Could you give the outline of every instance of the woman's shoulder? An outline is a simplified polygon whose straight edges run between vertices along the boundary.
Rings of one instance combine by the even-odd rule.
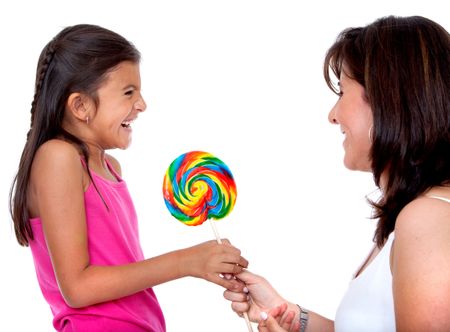
[[[450,283],[450,235],[450,204],[444,200],[433,198],[427,195],[436,191],[432,189],[427,193],[417,198],[404,207],[397,219],[395,230],[395,237],[391,254],[391,261],[393,281],[393,291],[395,302],[396,322],[405,325],[414,323],[414,326],[436,324],[429,329],[435,331],[447,330],[444,325],[449,323],[448,318],[448,310],[450,302],[450,294],[442,290],[449,289]],[[425,308],[434,308],[423,313],[416,311],[418,305]],[[441,192],[437,197],[449,197]]]
[[[397,239],[399,234],[409,234],[412,236],[416,236],[413,234],[427,234],[431,233],[430,235],[444,231],[450,237],[450,205],[447,200],[450,199],[450,187],[434,187],[425,194],[418,197],[405,206],[399,214],[397,218],[395,229]]]

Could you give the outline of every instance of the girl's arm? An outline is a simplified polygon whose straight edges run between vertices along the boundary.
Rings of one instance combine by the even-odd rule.
[[[240,251],[229,244],[219,245],[212,241],[189,248],[172,252],[136,263],[118,266],[96,266],[90,265],[87,242],[87,234],[84,203],[83,168],[77,151],[71,144],[57,140],[51,140],[40,147],[34,159],[30,182],[30,212],[41,218],[43,229],[57,280],[62,294],[69,306],[82,307],[127,296],[142,290],[168,281],[187,276],[199,277],[226,287],[238,286],[218,275],[224,273],[238,273],[249,263],[240,256]]]
[[[450,331],[450,204],[433,198],[422,197],[415,200],[406,206],[399,215],[396,224],[392,258],[393,290],[397,331]]]

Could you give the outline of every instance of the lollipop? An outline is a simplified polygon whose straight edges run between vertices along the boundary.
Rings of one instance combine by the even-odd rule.
[[[193,151],[181,155],[171,163],[165,175],[163,183],[163,192],[165,204],[172,215],[181,222],[189,226],[197,226],[209,220],[214,232],[217,242],[222,243],[215,224],[210,219],[219,219],[223,218],[230,213],[234,206],[236,199],[236,186],[231,171],[221,160],[206,152],[197,151]],[[247,313],[243,313],[247,326],[249,332],[253,332]]]
[[[163,191],[165,203],[171,214],[177,219],[187,225],[192,226],[200,225],[207,220],[216,219],[221,219],[230,213],[234,206],[236,199],[236,186],[231,171],[221,160],[206,152],[196,151],[183,154],[174,160],[169,167],[164,178],[163,187]],[[211,223],[216,234],[215,226]]]

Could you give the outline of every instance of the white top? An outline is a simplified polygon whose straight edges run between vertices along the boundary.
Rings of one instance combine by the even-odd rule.
[[[392,276],[390,268],[390,254],[392,245],[394,238],[394,231],[389,236],[384,246],[370,264],[355,278],[350,282],[349,287],[338,308],[335,319],[335,331],[340,332],[366,332],[371,331],[384,332],[395,331],[395,317],[392,286]]]
[[[392,276],[390,268],[390,255],[392,244],[394,240],[394,231],[389,236],[384,246],[373,260],[362,272],[362,273],[351,281],[349,287],[338,308],[335,319],[335,331],[340,332],[366,332],[370,331],[387,332],[396,330],[395,323],[395,316],[393,300],[392,281]],[[425,195],[428,197],[441,200],[450,204],[450,199],[439,196]]]

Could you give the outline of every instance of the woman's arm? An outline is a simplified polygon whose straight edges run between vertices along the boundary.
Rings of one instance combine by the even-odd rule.
[[[239,273],[249,263],[240,256],[240,251],[229,244],[219,245],[212,241],[189,248],[175,251],[137,263],[118,266],[90,266],[87,242],[87,231],[84,206],[83,171],[79,154],[73,146],[63,141],[53,140],[46,143],[38,150],[33,164],[30,185],[30,199],[33,209],[41,219],[44,232],[56,277],[62,294],[69,306],[82,307],[123,297],[162,283],[186,276],[200,277],[225,287],[233,287],[232,282],[220,277],[220,273]]]
[[[259,321],[261,312],[268,312],[273,308],[278,307],[286,303],[287,307],[284,313],[294,312],[295,316],[294,320],[299,320],[300,315],[300,311],[297,304],[287,301],[282,297],[278,293],[266,279],[258,275],[252,273],[247,270],[235,276],[244,283],[248,290],[248,293],[229,289],[224,292],[224,297],[231,302],[232,309],[241,316],[244,312],[248,312],[250,320],[255,322]],[[334,331],[334,322],[314,312],[309,311],[309,317],[306,331]],[[286,316],[280,319],[282,323]],[[249,302],[248,294],[251,298]]]
[[[417,199],[406,206],[399,215],[396,224],[392,256],[393,291],[397,331],[450,331],[450,204],[436,199],[423,197]]]

